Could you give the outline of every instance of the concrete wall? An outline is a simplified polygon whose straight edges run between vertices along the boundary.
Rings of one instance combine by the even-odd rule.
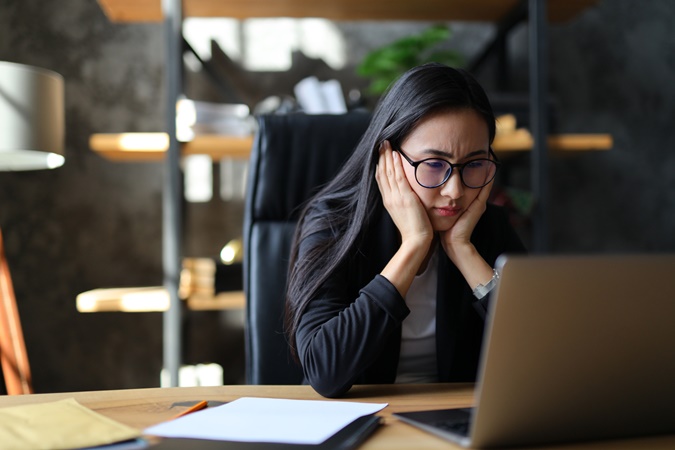
[[[613,135],[615,144],[611,151],[556,159],[552,166],[552,245],[556,251],[675,251],[675,156],[671,142],[675,134],[672,123],[675,117],[675,89],[672,82],[675,71],[675,38],[671,26],[675,17],[675,2],[649,0],[644,2],[628,1],[602,1],[599,8],[589,11],[578,20],[552,30],[551,87],[559,102],[560,130],[570,132],[607,132]]]
[[[67,163],[57,170],[19,173],[0,172],[0,219],[33,372],[36,392],[157,386],[161,364],[161,314],[78,313],[74,307],[77,293],[99,287],[161,285],[161,234],[162,164],[153,163],[112,163],[94,154],[88,147],[89,135],[97,132],[154,131],[163,129],[163,50],[160,24],[111,24],[94,1],[68,0],[57,2],[7,0],[0,3],[0,60],[36,65],[60,72],[66,79]],[[599,5],[569,23],[551,27],[551,88],[556,107],[556,130],[568,132],[604,132],[613,134],[616,144],[610,152],[551,156],[551,249],[556,252],[675,251],[675,154],[670,150],[675,102],[675,39],[671,31],[675,6],[670,0],[602,0]],[[242,381],[242,348],[240,318],[222,313],[197,313],[187,316],[187,362],[218,361],[226,367],[226,383]],[[215,249],[240,233],[241,203],[216,201],[186,209],[186,255]],[[425,24],[341,23],[354,63],[365,50],[420,28]],[[521,26],[511,38],[513,89],[527,92],[526,31]],[[470,57],[494,31],[488,24],[456,24],[454,44]],[[513,159],[514,180],[527,180],[527,156]],[[488,68],[478,74],[488,87],[494,84]]]

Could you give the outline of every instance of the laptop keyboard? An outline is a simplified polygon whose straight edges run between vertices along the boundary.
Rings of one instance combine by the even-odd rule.
[[[438,428],[458,434],[463,435],[468,435],[470,425],[469,421],[456,422],[454,421],[439,421],[441,422],[436,422],[432,425]]]
[[[435,421],[432,425],[433,426],[446,431],[465,436],[468,436],[470,428],[471,422],[471,409],[463,409],[457,411],[465,412],[464,417],[444,420]]]

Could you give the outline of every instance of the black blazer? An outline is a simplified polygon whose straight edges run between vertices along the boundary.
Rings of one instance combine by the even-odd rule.
[[[379,218],[363,238],[358,250],[328,281],[309,303],[301,318],[296,335],[296,344],[305,379],[321,396],[332,397],[343,395],[355,384],[382,384],[395,382],[399,357],[402,322],[409,313],[405,301],[392,284],[379,274],[397,250],[399,245],[398,231],[387,212],[383,208]],[[436,332],[438,379],[443,382],[475,382],[482,343],[485,313],[489,295],[481,302],[477,301],[462,275],[439,246]],[[489,205],[472,233],[472,240],[477,250],[493,268],[497,257],[503,253],[524,253],[523,244],[509,223],[506,213],[499,207]],[[299,256],[317,240],[327,239],[331,236],[317,234],[300,243]]]

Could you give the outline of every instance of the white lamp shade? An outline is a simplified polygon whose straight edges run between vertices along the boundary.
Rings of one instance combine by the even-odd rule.
[[[30,66],[0,61],[0,171],[32,170],[53,168],[61,166],[65,160],[63,156],[65,131],[64,122],[64,82],[62,77],[54,72]]]

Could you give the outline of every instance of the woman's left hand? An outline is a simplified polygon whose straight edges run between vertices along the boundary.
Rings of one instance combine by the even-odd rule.
[[[456,265],[457,250],[468,245],[472,245],[470,241],[475,226],[486,209],[486,205],[491,191],[492,182],[487,185],[482,187],[478,195],[468,207],[460,216],[452,227],[446,231],[440,233],[441,242],[445,251]]]
[[[477,251],[470,239],[477,222],[485,211],[492,184],[492,182],[482,188],[478,195],[449,230],[440,233],[441,245],[448,256],[463,275],[469,286],[473,289],[480,284],[486,284],[492,277],[492,269]]]

